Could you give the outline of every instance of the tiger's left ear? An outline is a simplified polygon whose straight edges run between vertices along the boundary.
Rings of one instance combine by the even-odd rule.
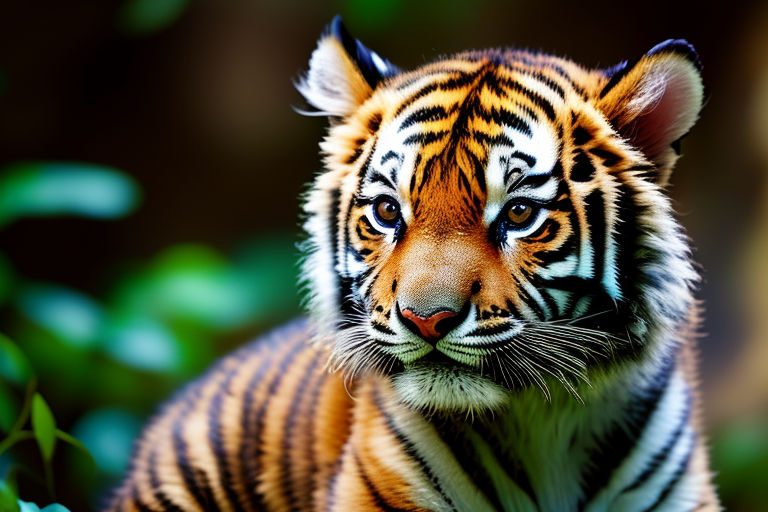
[[[318,114],[343,117],[352,113],[371,95],[381,80],[399,73],[399,69],[351,36],[342,22],[341,17],[337,15],[328,26],[321,37],[310,59],[309,69],[296,85],[297,89],[312,106],[318,109]]]
[[[635,147],[641,150],[656,166],[656,182],[665,185],[679,155],[680,141],[696,122],[703,104],[704,91],[699,58],[692,46],[684,40],[668,40],[656,46],[634,63],[624,63],[604,72],[611,77],[598,96],[597,105],[617,131]]]

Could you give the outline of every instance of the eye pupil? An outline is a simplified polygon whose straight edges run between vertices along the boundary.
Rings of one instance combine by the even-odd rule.
[[[509,208],[508,213],[508,220],[513,224],[519,225],[524,223],[529,220],[532,214],[533,209],[530,205],[522,203],[515,203]]]
[[[400,218],[400,208],[396,201],[387,197],[385,197],[378,200],[374,206],[375,215],[380,223],[386,226],[394,226]]]

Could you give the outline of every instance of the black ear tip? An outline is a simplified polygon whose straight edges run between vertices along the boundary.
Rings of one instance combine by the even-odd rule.
[[[344,47],[348,52],[355,47],[355,40],[351,35],[344,24],[340,15],[336,15],[328,25],[324,33],[324,36],[330,36],[335,38],[341,42]]]
[[[654,46],[647,54],[648,56],[667,53],[674,53],[683,56],[693,64],[700,73],[703,67],[698,54],[692,45],[684,39],[669,39]]]
[[[331,21],[326,27],[324,35],[336,37],[336,38],[341,40],[345,36],[349,36],[349,33],[344,24],[341,15],[335,15]]]

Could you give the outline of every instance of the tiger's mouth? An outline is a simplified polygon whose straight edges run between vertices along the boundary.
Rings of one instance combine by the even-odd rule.
[[[476,338],[449,335],[439,341],[432,350],[412,362],[406,363],[389,374],[416,372],[426,381],[426,375],[434,374],[436,383],[444,383],[452,378],[462,381],[488,381],[508,391],[514,391],[535,387],[539,388],[546,397],[550,397],[550,386],[558,383],[579,399],[577,388],[582,383],[589,384],[589,370],[604,365],[621,357],[631,348],[628,340],[601,330],[587,328],[565,323],[541,323],[525,323],[522,327],[500,326],[494,328],[495,335],[489,330],[481,331],[488,337]]]

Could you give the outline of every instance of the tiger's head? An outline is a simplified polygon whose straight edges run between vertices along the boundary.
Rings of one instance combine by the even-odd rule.
[[[663,190],[679,152],[679,142],[696,121],[703,102],[699,61],[691,46],[680,39],[663,42],[638,59],[606,69],[587,70],[566,59],[515,49],[472,51],[444,57],[411,71],[402,71],[352,38],[337,17],[321,38],[298,88],[317,114],[331,117],[330,130],[321,144],[325,165],[305,201],[307,241],[303,270],[310,291],[309,306],[322,338],[332,345],[332,364],[349,378],[370,372],[385,374],[406,404],[422,409],[461,411],[498,408],[517,390],[537,386],[548,395],[551,385],[563,385],[576,396],[581,382],[633,360],[662,360],[670,349],[670,335],[686,319],[693,302],[691,288],[697,276],[691,264],[688,245]]]

